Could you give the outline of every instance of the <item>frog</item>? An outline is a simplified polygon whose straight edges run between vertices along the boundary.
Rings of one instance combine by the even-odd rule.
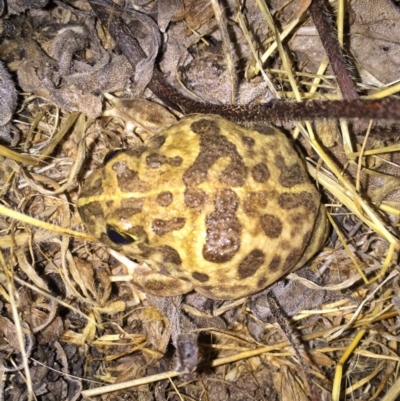
[[[308,175],[303,158],[286,135],[270,124],[258,130],[236,124],[217,115],[207,114],[189,114],[128,149],[119,149],[109,152],[102,165],[85,180],[77,204],[78,211],[89,233],[108,247],[139,263],[132,278],[134,284],[146,293],[163,297],[182,295],[194,291],[208,298],[218,300],[231,300],[249,296],[261,292],[289,273],[303,266],[324,245],[328,230],[328,221],[320,194]]]

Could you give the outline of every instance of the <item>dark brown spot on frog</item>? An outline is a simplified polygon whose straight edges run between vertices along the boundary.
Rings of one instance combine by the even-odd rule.
[[[137,214],[142,212],[144,203],[144,198],[130,198],[128,199],[124,199],[121,201],[121,205],[120,212],[116,213],[124,216]]]
[[[296,163],[289,166],[285,164],[285,159],[281,155],[275,156],[275,162],[277,167],[280,171],[279,183],[286,188],[291,188],[297,185],[308,182],[308,180],[300,164]]]
[[[255,142],[256,141],[252,138],[244,135],[241,136],[242,142],[246,147],[250,148],[254,146]]]
[[[245,292],[249,293],[249,287],[245,285],[235,284],[237,285],[231,285],[227,288],[222,286],[215,288],[211,291],[210,292],[210,298],[223,299],[229,299],[236,295],[237,294],[241,293],[242,294]],[[257,292],[257,288],[252,287],[253,292]]]
[[[129,216],[140,213],[142,212],[144,203],[144,198],[132,198],[128,199],[122,199],[121,202],[121,207],[114,212],[116,215],[123,216]]]
[[[238,163],[231,163],[225,170],[221,172],[220,181],[224,184],[230,187],[238,187],[243,186],[247,176],[247,167],[245,167],[244,163],[240,162]]]
[[[106,200],[106,205],[108,208],[112,208],[114,204],[114,201],[112,200],[108,200],[107,202]]]
[[[303,191],[303,192],[297,194],[293,193],[283,193],[279,196],[278,201],[279,206],[284,209],[287,210],[293,209],[301,206],[305,206],[308,210],[314,213],[317,211],[317,202],[315,199],[314,195],[308,192]]]
[[[163,192],[162,192],[157,195],[156,202],[161,206],[166,207],[170,205],[172,203],[173,199],[173,195],[171,192],[167,191]]]
[[[254,215],[258,213],[259,213],[259,208],[265,208],[267,205],[268,193],[265,191],[259,191],[257,192],[250,192],[246,194],[243,204],[243,207],[245,214],[250,215]]]
[[[147,281],[146,279],[145,290],[149,290],[147,291],[155,293],[159,293],[161,294],[166,292],[166,290],[171,286],[166,285],[166,283],[162,281],[158,280],[156,280],[148,279]]]
[[[207,274],[198,272],[194,272],[193,271],[192,276],[195,280],[202,282],[200,283],[204,283],[208,281],[209,280],[209,276]]]
[[[260,289],[261,289],[265,288],[268,282],[268,279],[264,277],[262,277],[262,278],[258,280],[257,284],[257,288]]]
[[[126,150],[125,153],[128,158],[139,158],[147,149],[147,147],[142,145],[140,145]]]
[[[304,222],[305,218],[307,219],[308,216],[303,216],[305,215],[301,213],[297,213],[290,216],[290,221],[292,226],[297,227],[300,225],[302,225]]]
[[[221,131],[217,122],[210,119],[201,119],[191,124],[191,130],[195,133],[201,135],[205,134],[214,135],[218,134]]]
[[[183,160],[180,156],[170,157],[156,153],[152,153],[146,157],[146,163],[148,167],[153,169],[160,168],[162,165],[167,164],[171,166],[172,167],[179,167],[182,163]]]
[[[277,238],[281,235],[282,229],[282,224],[279,218],[276,217],[272,215],[266,214],[262,216],[261,215],[260,220],[261,226],[266,235],[270,238]]]
[[[244,279],[253,276],[258,269],[263,265],[265,258],[264,254],[260,249],[255,249],[246,256],[238,266],[238,275],[240,279]]]
[[[270,173],[268,167],[263,163],[259,163],[252,168],[251,173],[254,180],[259,183],[263,183],[267,181],[270,177]]]
[[[91,177],[85,181],[85,185],[83,186],[82,191],[80,195],[80,198],[84,198],[101,195],[103,192],[102,182],[103,182],[102,178],[100,177],[94,180],[91,179]]]
[[[185,218],[177,217],[174,218],[170,220],[157,219],[154,219],[152,223],[152,231],[159,236],[162,236],[170,232],[179,230],[184,227],[186,220]]]
[[[171,273],[171,266],[169,266],[169,265],[159,261],[159,258],[157,257],[156,267],[159,274],[172,278]],[[181,265],[175,265],[173,268],[174,274],[173,279],[177,278],[177,275],[175,275],[179,272],[177,271],[182,272]]]
[[[291,228],[290,235],[295,238],[298,234],[298,232],[303,230],[304,225],[309,225],[314,224],[315,226],[314,220],[315,222],[315,215],[310,213],[304,210],[295,214],[299,218],[295,218],[291,219]],[[304,234],[303,238],[303,242],[308,240],[307,239],[307,238]]]
[[[127,193],[134,192],[138,192],[142,193],[146,192],[150,190],[150,185],[146,182],[140,179],[137,172],[128,168],[126,163],[116,161],[112,166],[112,168],[116,173],[118,184],[119,189],[123,192]]]
[[[83,206],[78,207],[79,213],[82,219],[88,226],[89,230],[95,221],[98,220],[104,219],[104,214],[102,205],[99,201],[95,201]]]
[[[166,139],[164,135],[158,135],[154,136],[149,140],[147,144],[149,148],[153,149],[157,149],[161,148],[163,144],[164,144]]]
[[[144,259],[147,259],[151,257],[154,253],[154,248],[147,245],[147,240],[146,243],[139,243],[138,246],[141,252],[140,256]]]
[[[259,207],[264,208],[267,206],[268,194],[268,192],[266,191],[258,191],[258,203]]]
[[[197,168],[191,167],[190,169],[186,171],[183,177],[185,182],[185,178],[186,179],[188,184],[195,186],[200,184],[207,180],[207,170],[202,168],[202,166],[198,165]]]
[[[184,200],[186,205],[191,208],[197,208],[204,204],[205,203],[207,199],[207,195],[203,190],[191,187],[190,187],[185,190],[184,196]]]
[[[283,266],[283,272],[287,272],[291,270],[297,263],[300,259],[301,255],[303,254],[303,250],[301,249],[294,249],[287,257]]]
[[[203,257],[208,261],[216,263],[223,263],[230,260],[238,251],[240,247],[240,240],[242,228],[240,222],[236,216],[236,212],[238,207],[239,199],[235,192],[230,189],[218,190],[214,199],[214,212],[206,216],[206,243],[203,248]]]
[[[212,292],[215,288],[215,287],[208,285],[204,285],[206,286],[201,286],[202,292],[202,293],[204,296],[212,298],[212,296],[213,292]]]
[[[208,119],[202,119],[191,124],[192,131],[200,136],[200,148],[198,156],[191,167],[183,174],[183,181],[187,187],[198,185],[206,180],[208,171],[217,160],[222,157],[228,157],[231,163],[221,172],[220,179],[221,183],[225,184],[230,187],[238,187],[243,185],[247,176],[247,169],[235,145],[224,136],[220,134],[220,129],[218,125],[215,121]]]
[[[244,213],[247,215],[253,215],[257,213],[258,209],[258,194],[255,192],[249,192],[251,193],[247,193],[244,201],[243,204]]]
[[[150,259],[153,255],[157,254],[162,257],[164,263],[171,263],[178,266],[182,264],[182,262],[178,252],[170,246],[164,245],[166,246],[151,247],[147,245],[142,243],[143,244],[138,244],[138,248],[142,251],[141,255],[142,259]]]
[[[281,258],[279,256],[275,256],[271,261],[268,267],[268,268],[271,272],[275,272],[279,270],[280,265],[281,261]]]
[[[166,263],[171,263],[177,265],[181,265],[182,261],[178,252],[173,248],[165,245],[166,246],[160,246],[155,248],[157,252],[158,253],[163,256],[163,261]]]

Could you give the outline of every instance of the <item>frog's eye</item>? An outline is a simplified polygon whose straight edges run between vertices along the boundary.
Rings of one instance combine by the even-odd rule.
[[[118,155],[120,153],[126,150],[122,149],[115,149],[110,151],[105,155],[105,156],[103,160],[103,167],[112,159]]]
[[[106,230],[108,238],[114,243],[118,245],[127,245],[132,243],[136,240],[134,238],[124,233],[122,233],[118,231],[111,226],[107,226]]]

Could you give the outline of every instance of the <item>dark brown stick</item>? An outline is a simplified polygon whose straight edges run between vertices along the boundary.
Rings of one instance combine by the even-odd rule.
[[[358,95],[349,68],[349,66],[345,59],[336,34],[336,29],[331,17],[324,3],[324,0],[313,0],[309,8],[313,20],[318,32],[320,38],[324,47],[333,70],[338,84],[344,99],[349,100],[358,99]]]
[[[270,121],[307,120],[326,118],[335,119],[339,118],[358,119],[371,119],[400,120],[400,99],[395,98],[391,98],[371,100],[347,100],[325,101],[285,102],[279,101],[261,104],[237,105],[227,105],[204,103],[192,100],[182,95],[169,85],[161,78],[160,73],[156,72],[148,87],[160,98],[165,100],[170,104],[172,103],[180,106],[181,111],[188,113],[195,113],[216,114],[233,121],[240,122],[247,121],[251,122],[256,121]]]
[[[266,295],[266,299],[272,315],[275,319],[278,324],[290,343],[294,351],[303,370],[306,377],[309,388],[310,394],[312,401],[318,401],[317,393],[314,385],[312,379],[309,369],[306,365],[304,358],[300,353],[300,349],[304,349],[295,332],[291,325],[290,321],[284,314],[278,300],[274,294],[273,288],[271,288]]]

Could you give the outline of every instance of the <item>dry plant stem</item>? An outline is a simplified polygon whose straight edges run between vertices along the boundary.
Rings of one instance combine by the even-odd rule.
[[[263,104],[237,105],[222,105],[198,102],[184,96],[175,89],[165,82],[161,72],[155,70],[152,78],[148,86],[158,97],[171,107],[180,109],[186,113],[193,113],[216,114],[235,122],[248,121],[267,121],[308,120],[322,118],[347,118],[400,120],[400,99],[394,98],[367,100],[322,101],[302,102],[274,102]],[[117,13],[115,7],[109,7],[106,2],[88,0],[97,16],[110,33],[113,38],[129,61],[134,64],[146,57],[132,33]]]
[[[29,357],[26,351],[26,344],[24,335],[24,331],[21,324],[21,320],[19,319],[17,302],[18,294],[14,285],[13,279],[14,275],[13,269],[7,265],[2,253],[0,253],[0,265],[6,284],[7,290],[10,295],[9,299],[13,320],[15,327],[17,340],[20,350],[22,362],[19,369],[23,369],[25,374],[22,378],[25,382],[27,389],[27,397],[28,401],[32,401],[33,389],[33,385],[28,359]],[[30,338],[29,349],[32,345],[32,339]],[[0,368],[2,371],[8,371],[4,368]]]
[[[337,3],[337,9],[338,7],[337,14],[336,22],[337,28],[337,36],[341,47],[343,46],[344,28],[344,18],[346,10],[345,7],[347,3],[347,0],[338,0]]]
[[[266,4],[264,0],[256,0],[257,5],[263,17],[266,22],[271,33],[275,39],[276,44],[277,42],[277,47],[282,64],[283,71],[286,76],[288,80],[296,101],[301,101],[301,97],[295,77],[293,71],[292,65],[286,51],[283,46],[273,18],[269,9]]]
[[[28,165],[37,165],[39,162],[39,160],[33,157],[26,155],[24,155],[10,149],[6,146],[0,145],[0,155],[13,160],[20,163]]]
[[[372,119],[369,123],[366,133],[363,140],[362,147],[360,151],[360,155],[358,159],[357,166],[356,186],[356,190],[360,193],[361,180],[361,176],[363,159],[364,154],[371,131],[372,127]]]
[[[218,23],[219,29],[221,33],[221,37],[222,45],[224,51],[227,64],[227,68],[229,72],[231,84],[231,103],[235,103],[236,91],[236,75],[234,69],[234,65],[232,48],[229,41],[229,35],[226,23],[227,19],[225,15],[224,9],[219,5],[217,0],[210,0],[214,11],[214,15]]]
[[[391,401],[396,400],[400,393],[400,376],[396,381],[395,383],[381,400],[382,401]]]
[[[350,345],[347,349],[345,354],[343,355],[339,361],[335,371],[335,375],[334,379],[332,397],[332,401],[339,401],[340,395],[341,385],[341,381],[343,373],[343,367],[352,353],[358,345],[362,338],[366,332],[366,330],[362,328],[357,334]]]
[[[95,241],[97,240],[90,235],[73,230],[54,225],[16,211],[5,206],[0,204],[0,216],[6,216],[24,223],[46,230],[59,234],[72,236],[76,238],[80,238],[84,240]]]
[[[292,327],[288,318],[283,315],[282,309],[272,290],[268,291],[266,298],[271,312],[271,313],[279,325],[281,329],[284,333],[293,348],[306,377],[312,401],[317,401],[318,399],[315,388],[313,384],[311,376],[302,356],[300,353],[300,348],[302,345],[299,341]]]
[[[250,66],[246,71],[246,75],[251,71],[249,70],[254,69],[254,72],[260,72],[265,82],[273,97],[279,99],[281,96],[275,88],[269,77],[266,73],[262,67],[262,62],[257,51],[252,39],[250,31],[247,26],[245,19],[242,13],[238,12],[236,16],[237,21],[246,39],[248,45],[253,57],[255,65],[254,67]],[[239,0],[236,0],[238,8],[239,8]]]
[[[338,40],[332,19],[324,3],[324,0],[313,0],[309,9],[320,38],[327,54],[341,92],[344,99],[349,100],[353,100],[358,99],[358,95],[348,67]]]

